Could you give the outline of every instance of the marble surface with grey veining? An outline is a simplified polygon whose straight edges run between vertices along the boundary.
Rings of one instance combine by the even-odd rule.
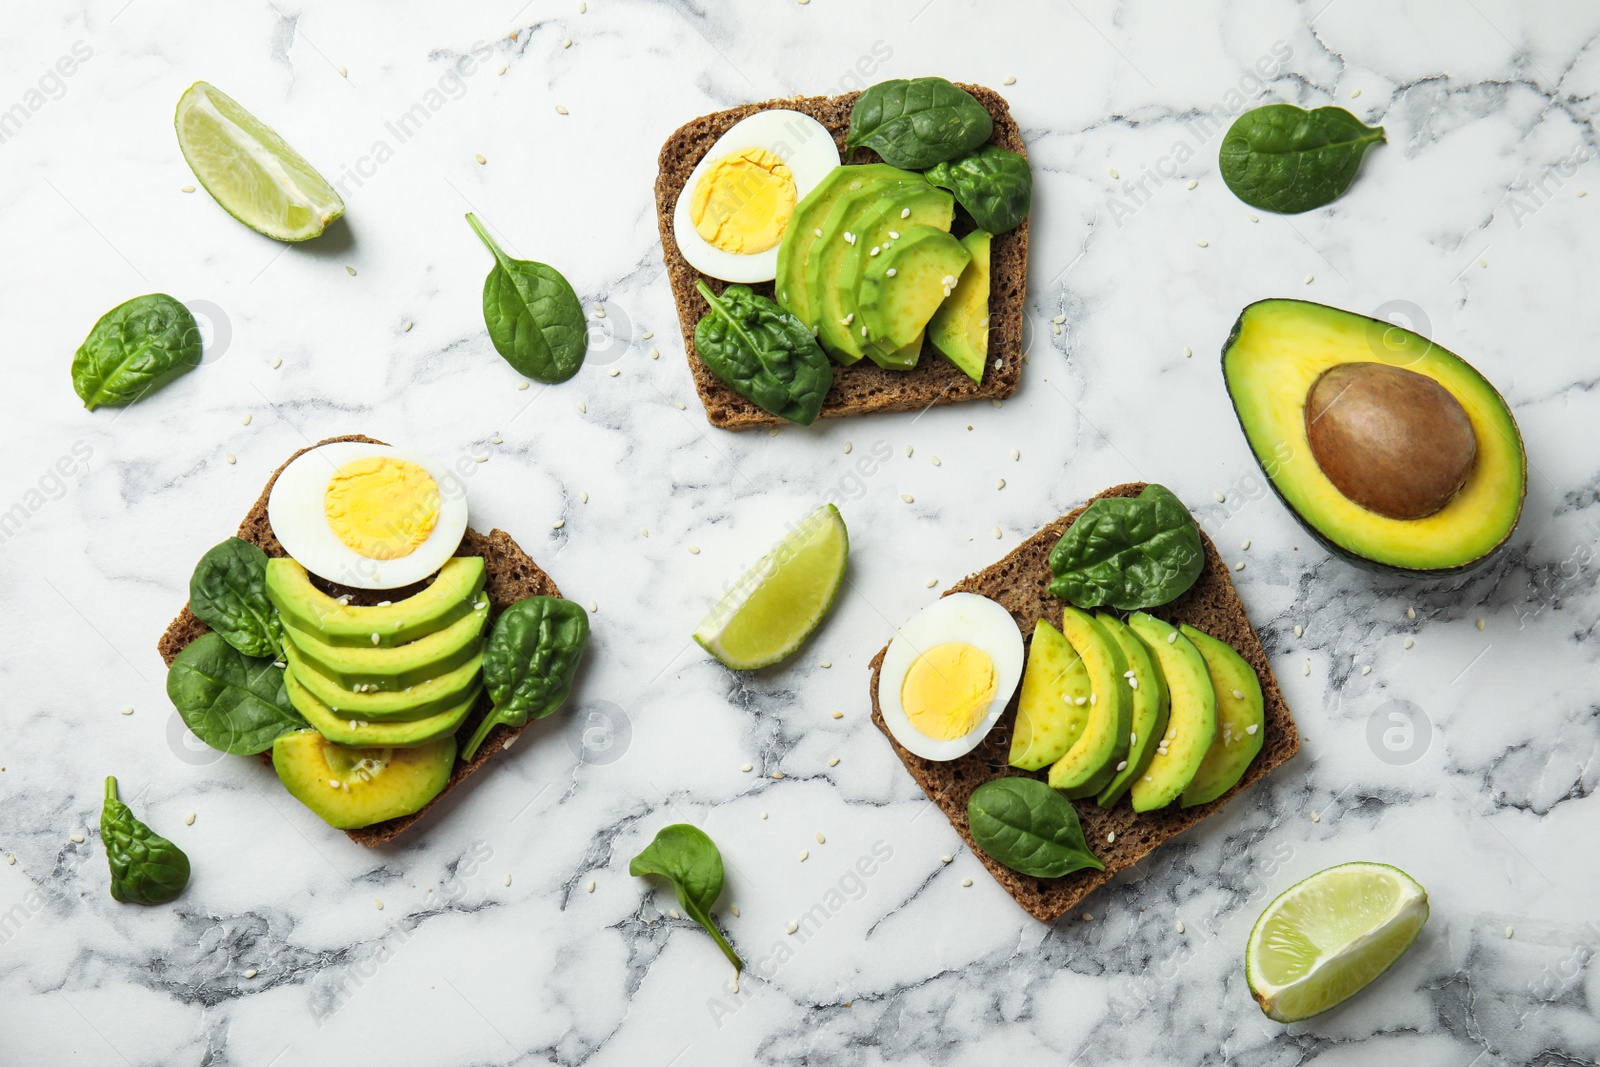
[[[210,4],[89,0],[75,5],[10,5],[0,17],[0,442],[0,1064],[21,1065],[937,1064],[1574,1065],[1600,1058],[1600,798],[1600,564],[1600,310],[1593,296],[1600,228],[1600,8],[1581,2],[1310,0],[644,2]],[[1030,919],[986,875],[869,723],[865,664],[904,617],[1094,491],[1132,478],[1164,482],[1189,502],[1228,560],[1305,739],[1297,759],[1050,927]],[[155,639],[182,602],[193,561],[232,530],[272,469],[306,442],[357,431],[464,463],[474,525],[509,530],[594,617],[594,642],[572,703],[390,848],[355,846],[288,798],[265,765],[196,747],[166,701]],[[680,122],[727,105],[927,73],[1000,87],[1024,131],[1036,173],[1025,380],[1013,400],[733,436],[707,427],[695,398],[662,265],[651,190],[658,146]],[[1471,360],[1509,399],[1526,441],[1530,474],[1524,519],[1505,551],[1471,577],[1426,583],[1368,576],[1317,548],[1264,486],[1228,406],[1215,354],[1243,304],[1279,294],[1400,318]],[[1273,895],[1317,869],[1354,858],[1398,863],[1430,889],[1433,915],[1420,941],[1377,986],[1329,1014],[1285,1028],[1255,1009],[1240,962],[1250,925]],[[276,127],[343,191],[349,215],[320,240],[290,248],[249,232],[198,191],[172,134],[172,106],[194,79],[212,80]],[[821,499],[838,501],[852,532],[850,585],[812,643],[782,668],[734,675],[687,638],[714,595]],[[1241,108],[1265,101],[1342,105],[1388,132],[1346,197],[1302,216],[1254,216],[1217,177],[1219,133]],[[473,209],[519,254],[556,263],[595,307],[589,365],[565,385],[528,387],[489,346],[478,303],[488,256],[461,218]],[[68,386],[69,357],[102,311],[152,290],[189,302],[209,334],[205,365],[134,407],[85,413]],[[712,942],[626,864],[663,823],[696,822],[721,843],[729,876],[718,918],[750,965],[736,992]],[[177,903],[148,909],[112,902],[97,828],[104,775],[193,858],[193,883]]]

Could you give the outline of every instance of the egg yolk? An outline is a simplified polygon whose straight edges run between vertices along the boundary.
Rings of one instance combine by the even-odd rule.
[[[329,525],[341,542],[365,558],[379,560],[397,559],[409,555],[427,540],[439,520],[441,499],[438,484],[427,470],[411,462],[389,457],[374,456],[351,461],[333,473],[324,496],[324,511]]]
[[[726,155],[709,166],[695,187],[690,206],[690,217],[699,236],[718,249],[736,254],[752,254],[774,248],[782,238],[797,202],[795,183],[789,169],[778,156],[764,149],[751,146]]]
[[[966,643],[952,642],[937,646],[917,656],[907,670],[901,689],[901,704],[912,726],[925,736],[938,740],[954,740],[968,735],[983,718],[996,693],[997,677],[993,660],[980,649]]]

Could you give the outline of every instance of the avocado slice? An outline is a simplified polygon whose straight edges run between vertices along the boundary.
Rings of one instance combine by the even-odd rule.
[[[286,643],[285,648],[288,669],[308,692],[328,706],[331,711],[347,718],[364,721],[419,720],[433,716],[461,702],[472,687],[480,682],[483,653],[481,649],[465,662],[429,680],[401,691],[355,691],[341,687],[337,681],[322,672],[303,658],[293,643]]]
[[[1221,355],[1224,379],[1245,437],[1274,490],[1307,531],[1335,555],[1370,569],[1420,575],[1447,575],[1478,565],[1508,540],[1521,514],[1526,488],[1526,457],[1517,424],[1501,395],[1467,362],[1421,335],[1386,322],[1302,300],[1274,299],[1247,305],[1232,329]],[[1461,415],[1471,430],[1471,467],[1462,468]],[[1462,474],[1465,480],[1434,510],[1433,494]],[[1385,495],[1400,507],[1388,510],[1421,517],[1397,517],[1372,508]],[[1330,396],[1325,377],[1332,371],[1350,376]],[[1314,440],[1313,432],[1337,426],[1345,432]],[[1309,406],[1315,394],[1319,402],[1314,416]],[[1350,383],[1368,387],[1348,393]]]
[[[867,228],[883,223],[891,200],[904,193],[942,198],[924,203],[950,203],[953,215],[953,198],[927,183],[919,176],[912,174],[912,180],[884,179],[865,182],[861,188],[842,195],[834,205],[808,259],[805,282],[810,294],[813,321],[807,323],[817,328],[817,338],[838,361],[848,364],[859,360],[863,354],[858,324],[854,323],[853,309],[844,306],[853,293],[840,288],[845,261],[857,247],[870,252],[871,244],[862,245]],[[895,214],[907,208],[895,207]]]
[[[455,668],[481,651],[489,606],[488,598],[480,594],[473,610],[442,629],[406,644],[389,647],[330,645],[308,632],[286,623],[284,633],[306,664],[345,689],[369,691],[397,691],[409,689]]]
[[[904,348],[923,332],[936,310],[953,292],[972,257],[961,242],[946,232],[930,226],[916,226],[902,232],[902,236],[867,266],[856,291],[858,319],[865,340],[874,340],[879,348],[890,351]]]
[[[342,604],[315,587],[304,567],[286,556],[268,560],[265,580],[266,593],[285,623],[331,645],[389,648],[422,638],[452,623],[473,610],[485,581],[485,565],[482,557],[460,556],[448,560],[425,589],[410,597],[386,606],[355,606]]]
[[[927,333],[936,348],[975,382],[981,382],[987,358],[990,321],[990,253],[992,234],[976,229],[960,240],[972,258],[951,295],[939,307],[928,324]]]
[[[481,684],[472,688],[461,702],[435,715],[413,721],[363,721],[341,717],[309,692],[291,672],[284,672],[285,688],[291,703],[314,729],[335,744],[372,747],[414,747],[429,743],[456,731],[473,706],[481,692]]]
[[[1092,688],[1084,662],[1064,636],[1046,619],[1037,622],[1030,644],[1012,736],[1009,761],[1012,766],[1031,771],[1038,770],[1055,762],[1069,750],[1084,730],[1089,718]]]
[[[1091,684],[1088,723],[1072,747],[1051,766],[1047,783],[1073,799],[1098,793],[1116,772],[1116,764],[1124,758],[1129,748],[1130,722],[1130,689],[1123,674],[1128,668],[1120,648],[1094,618],[1074,607],[1063,607],[1062,633],[1082,658]]]
[[[1114,616],[1099,611],[1094,617],[1119,646],[1133,675],[1130,686],[1130,747],[1127,755],[1118,765],[1114,775],[1097,797],[1097,803],[1105,809],[1114,806],[1146,769],[1167,729],[1170,703],[1165,677],[1148,647],[1141,638]]]
[[[806,277],[810,259],[835,204],[844,194],[856,192],[869,185],[880,187],[888,183],[909,183],[922,181],[918,174],[880,163],[836,166],[796,206],[779,247],[774,288],[778,303],[809,327],[816,325],[816,318],[812,305],[813,290],[807,286]]]
[[[1255,670],[1227,643],[1185,624],[1180,627],[1182,634],[1194,644],[1205,661],[1215,694],[1217,727],[1213,740],[1200,766],[1181,796],[1181,806],[1186,807],[1206,803],[1223,795],[1239,781],[1263,745],[1265,721],[1263,693]]]
[[[455,761],[456,743],[453,734],[417,748],[347,747],[332,743],[314,730],[298,730],[282,735],[274,743],[272,751],[273,766],[288,792],[334,828],[353,829],[417,812],[436,796],[448,781]]]
[[[1216,698],[1206,662],[1193,643],[1171,624],[1139,611],[1129,617],[1127,626],[1151,648],[1165,678],[1170,700],[1168,724],[1161,738],[1168,748],[1164,755],[1158,748],[1142,773],[1133,783],[1131,793],[1133,810],[1143,813],[1165,807],[1185,791],[1206,756],[1216,732]]]
[[[838,312],[832,326],[834,340],[851,352],[860,351],[881,365],[894,369],[894,364],[885,362],[875,352],[894,360],[909,360],[913,366],[920,351],[920,342],[913,351],[905,352],[912,342],[894,346],[869,341],[862,332],[857,297],[860,281],[870,265],[890,251],[903,234],[918,226],[929,226],[947,233],[954,216],[954,198],[929,184],[903,186],[887,194],[851,221],[851,227],[857,239],[844,250],[832,292],[822,300],[824,308]],[[822,326],[825,333],[830,330],[825,316]]]

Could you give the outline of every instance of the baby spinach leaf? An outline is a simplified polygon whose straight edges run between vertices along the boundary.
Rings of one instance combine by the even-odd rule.
[[[1030,212],[1032,183],[1030,165],[1025,157],[995,145],[985,145],[976,151],[956,159],[938,164],[926,171],[924,176],[931,184],[950,190],[980,228],[992,234],[1004,233],[1020,225]]]
[[[742,961],[715,925],[710,913],[723,889],[724,877],[723,862],[717,847],[704,832],[689,824],[674,824],[663,828],[648,846],[630,861],[629,872],[632,876],[654,875],[667,879],[676,889],[678,900],[684,912],[706,929],[735,968],[736,976],[742,969]]]
[[[189,604],[192,613],[236,649],[247,656],[281,659],[283,635],[281,620],[265,592],[266,555],[259,547],[234,536],[215,546],[201,558],[190,579]]]
[[[992,135],[993,121],[987,109],[969,93],[943,78],[924,77],[913,79],[897,79],[879,83],[862,92],[852,108],[846,145],[851,148],[864,146],[873,149],[888,165],[920,171],[981,146]]]
[[[165,380],[199,365],[202,347],[201,335],[194,317],[183,304],[166,294],[152,294],[129,299],[100,318],[75,354],[71,369],[74,389],[89,411],[105,405],[121,405],[136,401]]]
[[[1271,104],[1244,113],[1231,125],[1219,151],[1219,167],[1225,183],[1243,202],[1265,210],[1288,214],[1302,212],[1331,203],[1346,191],[1356,176],[1362,157],[1370,146],[1385,140],[1383,127],[1367,127],[1345,109],[1330,106],[1308,111],[1289,104]]]
[[[182,893],[190,877],[190,863],[185,853],[170,841],[156,834],[134,816],[126,804],[119,800],[116,777],[107,777],[105,785],[105,795],[100,827],[111,877],[111,894],[117,901],[144,904],[159,904],[173,900]]]
[[[166,691],[189,730],[211,747],[230,754],[252,754],[266,751],[281,734],[306,727],[305,721],[291,705],[285,688],[284,671],[269,659],[246,656],[227,643],[219,633],[207,633],[189,644],[175,659],[167,676]]]
[[[1183,502],[1163,486],[1150,484],[1135,498],[1106,497],[1092,503],[1072,524],[1050,553],[1048,563],[1055,577],[1050,584],[1050,593],[1085,609],[1107,605],[1127,612],[1168,603],[1189,589],[1203,570],[1204,554],[1196,524]]]
[[[556,269],[540,262],[512,259],[497,244],[474,214],[468,213],[466,219],[497,260],[485,281],[482,300],[486,326],[496,350],[521,374],[542,382],[555,383],[570,379],[581,368],[587,351],[587,324],[578,299],[569,282]]]
[[[555,712],[566,700],[590,632],[587,612],[573,601],[551,597],[529,597],[513,604],[501,613],[486,644],[483,661],[484,682],[493,705],[463,750],[462,759],[470,760],[494,726],[504,724],[513,728]]]
[[[767,412],[800,425],[809,425],[816,420],[833,379],[832,365],[808,328],[794,316],[743,285],[730,285],[718,296],[699,278],[695,284],[710,308],[695,328],[695,350],[714,375]]]
[[[973,838],[984,852],[1002,865],[1029,877],[1056,878],[1086,868],[1104,871],[1104,864],[1089,851],[1075,807],[1063,795],[1037,779],[1014,776],[988,781],[973,791],[968,804],[969,824]]]

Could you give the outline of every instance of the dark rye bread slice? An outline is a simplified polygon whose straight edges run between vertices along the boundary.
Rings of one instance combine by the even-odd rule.
[[[561,596],[554,582],[506,533],[495,528],[486,535],[468,528],[455,555],[484,557],[486,566],[486,589],[491,605],[491,620],[512,603],[530,596]],[[494,727],[470,762],[457,761],[443,790],[418,812],[346,832],[351,839],[368,847],[385,844],[416,823],[435,804],[508,747],[521,729],[501,725]],[[262,548],[271,557],[287,556],[270,527],[266,507],[273,484],[286,466],[309,449],[300,449],[275,471],[239,528],[237,536]],[[187,603],[160,638],[157,648],[168,667],[187,644],[210,630],[192,614]],[[357,590],[314,578],[319,588],[333,596],[349,595],[351,603],[368,606],[383,600],[399,600],[421,590],[425,583],[394,590]],[[487,693],[483,694],[457,733],[467,738],[491,707]],[[338,440],[378,444],[385,443],[360,435],[347,435],[318,442],[318,446]],[[262,757],[270,765],[270,753]]]
[[[1025,220],[1016,230],[995,237],[991,246],[991,276],[989,358],[981,383],[975,383],[926,342],[918,365],[910,371],[885,370],[865,358],[848,367],[834,366],[834,381],[818,417],[829,418],[883,411],[922,410],[930,406],[984,398],[1001,400],[1012,395],[1020,383],[1029,222]],[[844,145],[851,109],[859,92],[833,97],[797,97],[747,105],[702,116],[678,128],[661,148],[655,192],[664,259],[676,302],[687,358],[710,424],[732,430],[785,424],[717,379],[695,353],[693,329],[708,307],[693,286],[701,275],[683,258],[673,234],[673,216],[678,198],[693,169],[718,138],[740,120],[763,109],[784,108],[811,115],[831,132],[845,164],[880,162],[878,154],[862,147],[847,152]],[[1026,156],[1025,144],[1003,96],[983,86],[960,84],[989,110],[995,125],[989,142]],[[975,227],[959,207],[954,232],[959,236]],[[770,299],[775,287],[768,281],[750,287]],[[707,277],[708,286],[719,293],[726,283]]]
[[[1053,880],[1024,876],[990,859],[973,841],[967,819],[967,799],[980,784],[999,777],[1027,774],[1007,764],[1018,699],[1016,695],[986,740],[966,756],[947,762],[926,761],[904,750],[887,731],[878,703],[879,673],[887,646],[871,661],[872,718],[922,789],[942,810],[976,856],[1025,910],[1042,921],[1053,922],[1078,904],[1090,893],[1164,843],[1207,817],[1299,751],[1299,737],[1265,653],[1212,541],[1201,531],[1206,564],[1194,586],[1180,598],[1149,613],[1174,623],[1187,623],[1232,645],[1257,672],[1265,699],[1265,741],[1240,783],[1214,802],[1190,808],[1173,807],[1145,814],[1134,813],[1126,798],[1109,812],[1099,807],[1092,798],[1074,802],[1091,849],[1105,864],[1105,871],[1084,870]],[[1063,602],[1049,594],[1048,554],[1065,531],[1095,498],[1138,496],[1146,483],[1131,483],[1110,488],[1038,532],[999,562],[963,580],[945,592],[972,592],[997,601],[1011,613],[1029,642],[1037,620],[1043,618],[1060,627]],[[1107,834],[1115,832],[1115,843],[1107,844]],[[1031,775],[1043,781],[1046,770]]]

